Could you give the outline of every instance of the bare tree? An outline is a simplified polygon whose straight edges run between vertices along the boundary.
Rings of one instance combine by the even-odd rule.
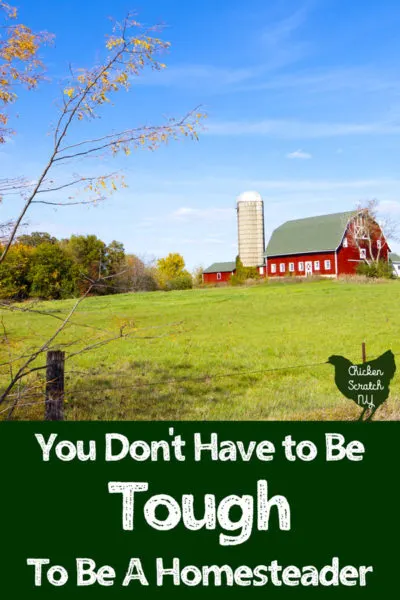
[[[129,15],[122,22],[114,25],[112,36],[108,37],[106,45],[108,54],[102,64],[91,69],[74,69],[70,66],[70,76],[66,86],[63,90],[59,116],[53,129],[53,142],[48,159],[36,181],[28,183],[19,192],[24,201],[23,206],[13,225],[9,238],[0,256],[0,263],[4,260],[24,217],[33,203],[62,206],[74,204],[95,203],[103,199],[107,192],[112,193],[117,190],[117,184],[125,185],[119,173],[107,173],[99,175],[84,175],[76,173],[66,180],[58,181],[53,174],[54,167],[79,161],[108,154],[115,155],[121,152],[128,156],[134,148],[145,147],[153,151],[161,144],[182,135],[197,139],[196,127],[204,116],[197,108],[188,112],[180,119],[170,118],[164,125],[129,127],[123,131],[105,132],[90,139],[83,139],[76,135],[74,127],[81,121],[97,119],[100,108],[111,100],[111,96],[122,89],[128,89],[131,77],[138,76],[147,66],[158,71],[166,66],[155,58],[170,45],[154,35],[158,28],[144,28]],[[51,194],[64,190],[69,194],[67,200],[57,201],[45,199]],[[11,193],[18,192],[19,179],[16,187],[9,183],[3,185]],[[81,200],[79,194],[84,190],[90,194],[88,200]]]
[[[368,264],[379,263],[382,259],[386,260],[389,250],[389,241],[396,241],[399,239],[398,230],[398,223],[389,216],[380,219],[378,214],[379,204],[377,200],[373,199],[363,205],[359,205],[350,221],[347,232],[348,236],[348,243],[359,250],[361,258]]]
[[[153,151],[170,140],[175,140],[182,136],[197,140],[197,130],[204,115],[198,108],[189,111],[180,118],[168,118],[158,125],[143,124],[138,126],[129,123],[125,129],[117,131],[101,130],[102,122],[98,122],[98,133],[90,138],[80,136],[80,122],[96,120],[102,107],[119,91],[129,89],[131,79],[138,76],[147,68],[161,70],[166,66],[156,57],[168,49],[169,44],[158,37],[159,27],[144,27],[134,19],[132,15],[128,15],[123,21],[115,23],[111,34],[106,41],[106,56],[102,62],[90,69],[77,69],[70,66],[68,79],[61,92],[57,118],[53,127],[48,157],[34,181],[29,181],[22,177],[0,181],[0,197],[17,196],[22,200],[22,206],[15,218],[1,227],[3,239],[0,245],[0,264],[6,260],[11,246],[16,240],[24,219],[34,204],[65,206],[80,204],[95,204],[125,185],[122,175],[118,172],[91,173],[73,172],[70,177],[59,179],[57,167],[78,164],[81,170],[86,159],[117,155],[121,152],[127,156],[134,150],[143,148]],[[70,323],[72,318],[83,299],[89,294],[87,290],[84,296],[78,300],[52,335],[35,349],[29,349],[16,359],[21,363],[10,371],[10,380],[0,397],[0,403],[4,402],[21,379],[44,366],[36,366],[35,361],[50,348],[60,334]],[[90,282],[89,291],[95,287],[109,285],[109,281],[99,277],[97,281]],[[9,353],[10,344],[9,335],[3,322],[4,339]],[[122,337],[118,332],[100,343],[105,343]],[[4,84],[8,88],[10,82],[0,79],[0,93]],[[85,344],[88,349],[97,347],[98,342]],[[18,391],[15,403],[20,401],[21,395]],[[67,194],[59,199],[60,192]],[[13,307],[2,305],[7,310]],[[11,415],[16,405],[12,404]]]

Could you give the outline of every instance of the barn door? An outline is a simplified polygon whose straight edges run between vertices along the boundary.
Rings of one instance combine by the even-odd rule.
[[[312,275],[312,262],[310,261],[306,261],[305,264],[305,272],[306,276],[308,276]]]

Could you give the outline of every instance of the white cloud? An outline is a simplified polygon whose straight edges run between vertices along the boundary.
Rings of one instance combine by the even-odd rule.
[[[303,160],[312,158],[312,155],[309,153],[302,151],[304,150],[299,149],[295,151],[287,154],[286,157],[290,159],[301,159]]]

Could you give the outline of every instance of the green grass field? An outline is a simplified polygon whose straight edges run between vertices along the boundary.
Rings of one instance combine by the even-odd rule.
[[[302,284],[278,283],[236,288],[228,287],[164,293],[160,292],[87,298],[73,317],[73,321],[58,339],[67,355],[112,336],[123,324],[132,335],[68,359],[66,363],[66,419],[71,420],[103,419],[152,420],[169,419],[298,420],[355,419],[360,411],[354,403],[341,397],[335,386],[332,365],[298,366],[325,362],[330,354],[342,354],[354,362],[361,362],[361,342],[366,341],[368,358],[376,357],[388,349],[400,357],[399,281],[365,284],[336,281],[316,281]],[[9,372],[6,364],[10,351],[14,359],[43,343],[61,322],[52,317],[29,313],[12,313],[3,309],[3,320],[9,341],[1,344],[1,383],[4,388]],[[375,418],[400,419],[400,379],[398,373],[392,382],[390,399],[378,411]],[[41,419],[43,415],[42,397],[36,394],[20,402],[31,405],[19,407],[13,418],[26,419]],[[41,303],[33,308],[50,312],[56,316],[64,316],[73,305],[73,300]],[[28,383],[32,393],[42,389],[43,370],[31,375]],[[43,355],[36,361],[35,366],[45,364]],[[13,362],[14,371],[21,362]]]

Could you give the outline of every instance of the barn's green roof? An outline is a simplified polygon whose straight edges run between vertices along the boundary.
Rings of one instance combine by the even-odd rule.
[[[333,251],[337,249],[340,244],[345,231],[346,226],[349,220],[356,212],[351,211],[312,217],[296,220],[288,221],[273,231],[272,235],[267,246],[265,254],[266,257],[292,254],[303,253],[327,251]]]
[[[205,273],[226,272],[230,272],[234,271],[236,267],[236,263],[234,262],[221,262],[217,263],[214,263],[202,272]]]
[[[400,255],[399,255],[395,253],[390,253],[389,255],[389,259],[393,262],[400,262]]]

